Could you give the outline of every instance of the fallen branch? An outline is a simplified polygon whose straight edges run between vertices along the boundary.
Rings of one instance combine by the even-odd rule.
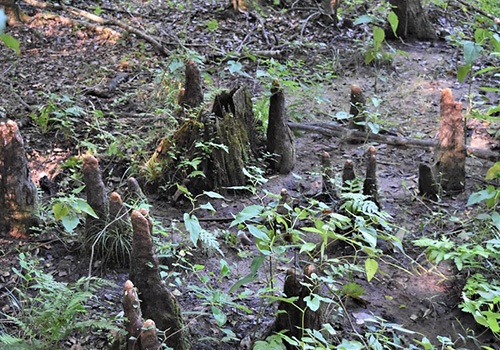
[[[399,137],[387,135],[368,133],[361,131],[349,129],[336,124],[321,122],[304,124],[302,123],[291,123],[287,123],[291,129],[296,130],[308,131],[331,137],[336,137],[344,141],[373,141],[390,145],[402,147],[433,148],[438,144],[433,140],[422,140],[404,137]],[[500,153],[498,152],[466,146],[467,154],[469,155],[473,155],[479,158],[495,162],[500,160]]]

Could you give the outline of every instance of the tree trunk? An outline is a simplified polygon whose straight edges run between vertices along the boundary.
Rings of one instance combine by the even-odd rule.
[[[29,231],[30,227],[38,224],[38,219],[36,215],[37,194],[37,190],[34,184],[31,180],[23,140],[17,125],[14,121],[10,121],[0,123],[0,227],[1,233],[8,233],[10,236],[19,238],[26,237]]]
[[[437,39],[436,33],[424,11],[420,0],[388,0],[393,7],[393,10],[396,14],[399,20],[399,24],[396,33],[398,37],[405,38],[413,38],[421,40],[433,40]],[[387,30],[388,35],[392,35],[392,30]]]
[[[275,156],[271,161],[271,167],[280,174],[289,174],[295,165],[295,148],[293,134],[287,124],[287,119],[285,107],[285,100],[284,93],[276,80],[271,89],[272,96],[271,96],[270,100],[267,135],[267,151]]]
[[[167,289],[165,284],[160,277],[159,264],[158,259],[154,252],[154,246],[151,234],[152,226],[152,222],[145,210],[140,211],[133,211],[131,218],[134,233],[133,236],[130,277],[140,292],[141,307],[144,318],[155,320],[157,328],[165,332],[165,336],[167,345],[172,348],[178,350],[185,350],[190,348],[188,337],[187,329],[183,324],[180,308],[176,300]]]

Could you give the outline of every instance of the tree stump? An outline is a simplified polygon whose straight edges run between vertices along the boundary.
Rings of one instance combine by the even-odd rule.
[[[441,119],[438,134],[438,143],[435,150],[434,157],[435,162],[432,168],[425,165],[420,165],[419,170],[419,188],[422,194],[428,195],[434,198],[440,190],[448,194],[452,194],[462,192],[465,187],[465,162],[466,156],[464,124],[462,114],[462,104],[459,102],[455,102],[450,89],[444,89],[441,94],[441,102],[440,111]]]
[[[354,165],[352,161],[353,160],[346,160],[344,164],[342,175],[342,186],[347,188],[349,185],[348,183],[352,181],[356,178],[356,175],[354,169]]]
[[[199,107],[203,102],[203,97],[202,82],[200,72],[196,64],[192,59],[186,63],[185,70],[185,86],[181,91],[179,97],[179,104],[184,107],[191,108]]]
[[[304,269],[303,283],[302,284],[295,268],[287,270],[284,286],[284,293],[287,298],[296,298],[295,301],[281,301],[278,307],[278,312],[277,317],[270,330],[270,333],[285,331],[288,337],[300,340],[305,333],[305,329],[319,330],[321,326],[321,315],[322,317],[321,307],[316,310],[311,310],[304,299],[317,291],[317,284],[312,278],[313,273],[316,273],[316,268],[312,265],[307,265]],[[299,348],[288,343],[284,343],[287,350],[295,350]]]
[[[365,178],[363,186],[363,194],[369,197],[370,200],[372,201],[380,208],[378,197],[378,190],[376,172],[376,156],[375,158],[376,150],[374,146],[370,146],[367,152],[367,165]]]
[[[37,189],[31,179],[24,147],[24,142],[17,125],[14,121],[10,121],[0,123],[0,223],[1,233],[8,233],[10,236],[18,238],[25,238],[29,232],[29,228],[38,224],[38,219],[36,215],[37,201]]]
[[[393,6],[393,10],[397,15],[399,22],[396,32],[397,36],[401,38],[413,38],[421,40],[433,40],[437,39],[436,33],[422,7],[421,0],[389,0],[389,3]],[[388,36],[393,36],[392,29],[386,31]]]
[[[139,335],[140,335],[143,324],[142,314],[140,305],[140,301],[138,296],[137,291],[133,283],[129,280],[127,280],[124,285],[124,291],[122,299],[122,304],[124,312],[124,316],[126,317],[125,325],[127,332],[127,350],[133,350],[137,348],[140,343]]]
[[[267,135],[267,150],[275,157],[271,161],[271,168],[281,174],[289,174],[295,165],[295,147],[293,134],[287,123],[284,94],[276,79],[273,83],[271,90],[272,95],[270,100]]]
[[[463,191],[465,187],[465,168],[466,150],[464,146],[465,138],[463,117],[462,116],[462,103],[454,101],[451,90],[449,89],[444,89],[441,94],[441,104],[440,108],[441,120],[438,135],[438,144],[435,151],[435,173],[438,178],[438,181],[443,191],[450,193],[454,193]]]
[[[322,192],[327,195],[330,199],[334,199],[337,197],[334,184],[334,172],[332,168],[330,154],[326,151],[321,154],[321,158]]]
[[[350,128],[355,129],[361,131],[366,131],[366,121],[365,108],[366,100],[363,94],[360,86],[356,85],[351,85],[350,106],[350,110],[349,112],[352,117],[350,121]]]
[[[97,218],[87,215],[85,226],[85,233],[86,237],[91,237],[103,230],[107,222],[109,210],[108,209],[108,203],[105,186],[102,180],[101,170],[100,170],[98,161],[93,155],[86,155],[83,160],[82,172],[86,190],[87,202],[92,208],[96,214]]]
[[[145,318],[155,320],[157,326],[160,330],[164,330],[167,345],[172,348],[178,350],[185,350],[190,348],[187,329],[183,324],[180,308],[175,299],[167,289],[160,276],[158,259],[154,252],[154,246],[151,234],[152,223],[148,216],[146,218],[143,214],[147,215],[146,211],[133,211],[131,217],[134,232],[133,237],[130,276],[130,280],[134,281],[140,292],[140,297],[142,301],[141,306],[142,312]]]

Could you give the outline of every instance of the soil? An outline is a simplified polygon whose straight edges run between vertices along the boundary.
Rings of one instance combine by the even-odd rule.
[[[363,14],[363,7],[345,9],[339,28],[310,1],[299,2],[301,7],[285,9],[267,4],[248,13],[234,12],[221,1],[187,2],[76,2],[71,5],[90,12],[100,8],[104,17],[113,17],[160,39],[169,54],[164,56],[142,39],[115,26],[116,33],[98,31],[82,24],[86,19],[61,9],[43,10],[21,4],[32,19],[29,23],[9,28],[7,32],[22,42],[20,56],[0,44],[0,89],[2,118],[18,121],[24,139],[35,184],[45,174],[54,179],[66,190],[75,185],[72,170],[61,167],[66,162],[92,148],[100,157],[108,191],[122,190],[124,181],[135,169],[132,164],[150,157],[159,139],[172,131],[171,113],[161,103],[177,91],[167,82],[182,77],[182,69],[174,69],[177,62],[190,58],[200,62],[205,81],[213,90],[244,84],[251,88],[256,101],[266,94],[266,88],[257,74],[262,68],[250,57],[253,52],[278,51],[275,61],[282,64],[280,78],[293,83],[287,95],[289,119],[296,121],[335,121],[337,113],[349,110],[349,94],[352,83],[361,86],[366,97],[381,102],[367,104],[377,123],[388,133],[414,138],[433,139],[438,128],[440,89],[451,88],[455,98],[467,106],[469,96],[486,107],[498,105],[498,96],[480,93],[479,85],[495,86],[495,82],[477,79],[459,84],[454,73],[461,53],[442,39],[434,42],[392,41],[390,46],[405,53],[392,55],[392,62],[368,66],[363,63],[369,36],[369,26],[351,27],[348,20]],[[248,205],[261,203],[265,191],[278,195],[283,187],[298,201],[318,195],[321,190],[320,156],[324,150],[330,153],[335,172],[339,175],[346,159],[352,159],[359,176],[363,176],[366,150],[371,144],[377,148],[377,171],[381,208],[390,214],[405,248],[405,254],[389,249],[380,261],[380,270],[369,284],[364,273],[353,274],[348,281],[360,284],[366,291],[360,300],[339,298],[344,308],[326,313],[338,332],[334,339],[355,338],[355,332],[366,333],[374,323],[369,319],[378,318],[415,332],[411,334],[389,330],[386,334],[404,339],[429,339],[437,346],[437,337],[448,337],[456,348],[477,349],[485,345],[498,349],[494,337],[476,324],[470,315],[462,313],[459,308],[463,279],[453,266],[443,263],[436,267],[428,263],[422,249],[412,245],[412,240],[422,237],[457,236],[464,230],[460,222],[474,215],[465,205],[470,194],[485,185],[482,179],[492,162],[470,156],[467,160],[467,183],[464,193],[429,202],[418,195],[418,166],[420,162],[432,163],[432,149],[398,148],[381,144],[348,142],[305,132],[296,132],[297,163],[291,175],[266,175],[268,182],[259,186],[255,195],[233,194],[222,200],[211,200],[217,214],[197,212],[205,229],[229,233],[218,236],[223,255],[191,247],[187,233],[181,234],[183,213],[190,210],[188,201],[174,203],[150,189],[146,191],[153,216],[170,234],[169,240],[176,242],[169,257],[161,261],[169,267],[167,282],[180,303],[191,332],[193,349],[243,349],[263,335],[273,322],[276,303],[270,305],[258,298],[233,296],[235,300],[255,312],[248,314],[234,307],[223,307],[228,320],[224,327],[219,327],[211,314],[210,308],[189,286],[203,284],[183,263],[202,264],[211,285],[225,292],[240,278],[249,273],[256,246],[232,242],[237,231],[229,229],[230,218]],[[79,255],[76,245],[62,243],[60,231],[52,231],[24,242],[4,237],[1,244],[0,302],[4,311],[10,313],[8,293],[19,283],[10,268],[18,266],[18,252],[26,252],[43,260],[43,268],[61,281],[72,282],[88,274],[89,259]],[[100,313],[98,317],[114,317],[121,312],[121,287],[129,275],[126,267],[103,268],[95,261],[91,273],[116,283],[116,287],[103,290],[91,311]],[[68,107],[81,106],[87,113],[62,116],[52,115],[54,119],[44,131],[32,116],[37,116],[55,101]],[[106,349],[108,337],[96,334],[76,334],[59,346],[63,348]],[[493,148],[496,126],[470,122],[470,140],[476,147]],[[455,20],[435,9],[441,37],[453,31]],[[284,272],[293,264],[291,251],[288,259],[278,263],[278,289],[283,285]],[[253,295],[265,285],[258,280],[241,288]],[[219,278],[222,257],[233,270],[229,277]],[[330,253],[342,262],[353,260],[340,249]],[[121,156],[108,152],[114,141],[118,140]],[[286,64],[300,59],[304,62],[302,68]],[[299,267],[310,261],[302,254],[298,259]],[[47,207],[49,196],[45,193],[40,201]],[[158,246],[165,244],[166,237],[158,237]],[[213,91],[206,90],[206,101],[212,98]],[[65,95],[72,102],[60,102]],[[102,116],[88,112],[102,110]]]

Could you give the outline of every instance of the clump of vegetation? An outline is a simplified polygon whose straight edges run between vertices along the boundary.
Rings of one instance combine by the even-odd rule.
[[[40,262],[22,253],[19,256],[19,269],[13,267],[13,271],[19,279],[19,285],[14,289],[9,291],[10,306],[14,312],[8,314],[2,313],[3,319],[0,325],[0,342],[2,349],[51,349],[62,346],[62,342],[75,331],[88,332],[99,329],[110,331],[119,329],[107,319],[97,319],[88,313],[88,302],[95,297],[95,293],[104,286],[110,287],[110,283],[102,279],[94,278],[82,278],[72,284],[56,281],[52,275],[42,271]]]

